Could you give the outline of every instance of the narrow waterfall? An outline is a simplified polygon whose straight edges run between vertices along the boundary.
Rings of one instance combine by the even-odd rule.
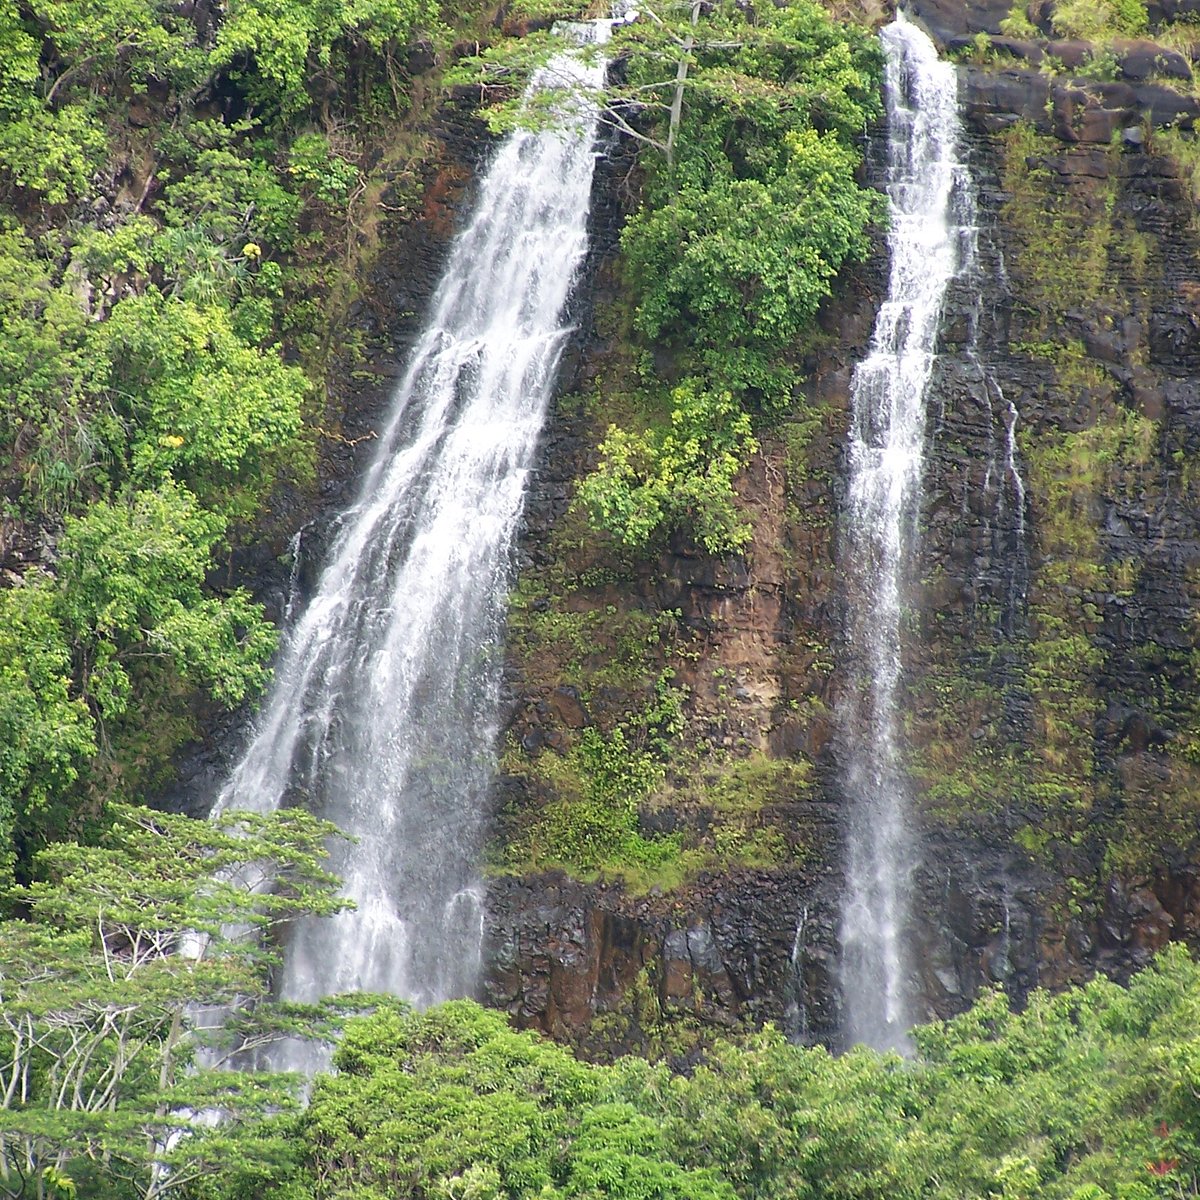
[[[358,842],[336,849],[333,863],[357,909],[332,920],[302,922],[290,932],[279,992],[299,1002],[356,989],[398,994],[421,1006],[475,991],[484,912],[479,866],[497,731],[499,636],[513,539],[529,472],[568,330],[563,311],[586,252],[597,109],[589,94],[602,83],[603,65],[564,54],[533,77],[531,89],[569,82],[560,129],[513,133],[500,147],[480,184],[476,211],[456,241],[357,502],[341,516],[315,594],[285,636],[272,687],[244,756],[219,796],[218,808],[266,811],[295,803],[335,822]],[[585,40],[605,41],[609,22],[583,26]],[[273,1064],[292,1068],[312,1065],[301,1056]]]
[[[890,279],[888,296],[878,314],[869,355],[856,369],[852,384],[852,424],[849,449],[849,494],[841,541],[848,588],[847,624],[850,670],[839,719],[848,809],[846,887],[841,933],[843,1003],[846,1041],[905,1051],[912,1012],[907,930],[910,920],[910,885],[918,849],[911,827],[909,796],[901,759],[900,687],[906,582],[915,554],[928,391],[944,299],[950,281],[965,267],[974,242],[969,182],[957,156],[960,133],[955,68],[940,61],[928,36],[901,16],[880,32],[886,57]]]

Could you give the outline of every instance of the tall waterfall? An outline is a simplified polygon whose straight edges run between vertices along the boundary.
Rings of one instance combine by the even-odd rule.
[[[299,1002],[356,989],[394,993],[421,1005],[472,993],[478,980],[484,892],[478,873],[497,730],[499,637],[511,549],[525,487],[568,329],[563,312],[586,251],[597,110],[590,93],[602,83],[603,65],[564,54],[533,77],[531,89],[570,82],[561,129],[509,135],[480,183],[476,210],[454,244],[425,329],[413,353],[356,503],[341,516],[315,594],[284,639],[273,686],[246,751],[218,799],[218,807],[265,811],[297,803],[334,822],[358,841],[335,850],[334,864],[357,908],[332,920],[303,921],[290,932],[279,990]],[[584,26],[591,40],[605,41],[609,24]],[[305,1066],[303,1056],[277,1065]]]
[[[881,32],[886,61],[890,277],[888,297],[878,313],[870,351],[853,375],[849,497],[843,532],[843,553],[849,586],[847,630],[851,675],[839,717],[848,803],[847,890],[842,925],[842,980],[847,1041],[905,1050],[912,1017],[907,935],[911,878],[917,855],[900,752],[899,694],[906,574],[915,556],[927,397],[946,288],[972,252],[974,215],[968,178],[957,158],[959,131],[955,69],[939,60],[930,39],[901,15]]]

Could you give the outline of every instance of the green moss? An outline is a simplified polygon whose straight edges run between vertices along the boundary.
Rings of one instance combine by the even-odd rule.
[[[1037,520],[1041,566],[1034,580],[1030,612],[1033,634],[1028,647],[1027,681],[1034,703],[1031,774],[1027,790],[1028,804],[1041,828],[1053,830],[1059,841],[1079,840],[1092,814],[1110,805],[1113,784],[1097,763],[1097,722],[1106,701],[1097,689],[1105,654],[1096,640],[1101,622],[1099,595],[1130,587],[1130,563],[1105,561],[1099,538],[1097,498],[1139,493],[1143,469],[1150,463],[1157,436],[1157,426],[1143,416],[1107,405],[1090,428],[1028,436],[1023,447]],[[1073,361],[1061,371],[1068,378],[1085,367]]]
[[[952,661],[932,667],[911,683],[906,728],[908,744],[907,768],[918,784],[922,815],[927,822],[951,829],[990,821],[1020,800],[1029,771],[1027,749],[1013,742],[1002,720],[1005,698],[995,683],[994,663],[986,660],[962,661],[967,655],[966,647],[944,634],[940,641],[954,650]]]
[[[1020,301],[1036,312],[1038,330],[1044,334],[1067,309],[1085,307],[1112,292],[1109,257],[1115,230],[1113,215],[1117,187],[1113,179],[1099,181],[1092,195],[1086,198],[1063,186],[1047,163],[1063,151],[1061,143],[1037,133],[1028,122],[1016,122],[1003,136],[1003,187],[1010,195],[1001,215],[1020,240],[1015,267],[1021,279]]]
[[[618,877],[633,891],[677,888],[704,871],[798,863],[809,855],[812,843],[786,814],[813,791],[811,764],[801,759],[775,759],[763,753],[746,754],[713,747],[700,721],[688,715],[689,699],[668,662],[687,668],[691,655],[674,612],[654,614],[608,604],[551,614],[532,598],[533,580],[525,578],[510,647],[538,694],[549,694],[569,680],[586,712],[587,726],[552,725],[553,745],[529,751],[511,737],[502,759],[501,770],[517,787],[492,856],[494,870],[519,874],[558,867],[579,878]],[[583,604],[581,593],[567,593],[558,603]]]
[[[1145,0],[1056,0],[1051,16],[1051,25],[1058,36],[1103,43],[1118,37],[1136,37],[1145,33],[1148,26],[1148,15]]]
[[[499,863],[500,869],[527,872],[560,867],[581,876],[602,872],[631,874],[664,870],[679,855],[679,837],[646,838],[638,830],[638,806],[662,784],[666,774],[664,758],[682,727],[681,694],[672,684],[670,671],[657,679],[652,703],[604,732],[594,726],[582,729],[562,754],[547,750],[533,757],[511,745],[502,765],[510,777],[523,779],[529,787],[548,793],[551,798],[509,843]]]

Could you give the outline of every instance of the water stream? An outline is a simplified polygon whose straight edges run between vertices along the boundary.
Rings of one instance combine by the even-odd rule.
[[[886,58],[890,278],[888,296],[878,313],[870,350],[853,375],[849,494],[842,532],[842,556],[847,580],[849,672],[839,720],[848,807],[846,885],[841,931],[843,1008],[846,1040],[904,1051],[914,1016],[908,938],[911,878],[920,852],[911,827],[910,798],[902,764],[901,680],[907,579],[916,557],[927,399],[946,292],[953,277],[968,267],[974,244],[974,208],[968,175],[959,158],[960,131],[955,68],[939,60],[931,39],[902,16],[880,32]]]
[[[315,592],[288,632],[276,665],[275,680],[245,753],[219,796],[218,807],[271,811],[282,805],[303,804],[359,840],[336,850],[334,864],[357,908],[334,919],[300,922],[289,934],[278,991],[299,1002],[349,990],[387,991],[422,1005],[472,993],[477,987],[484,899],[479,867],[497,730],[499,667],[497,648],[513,542],[528,475],[569,327],[563,313],[586,252],[596,116],[589,92],[602,82],[604,66],[565,54],[534,76],[531,89],[567,80],[574,85],[561,129],[514,133],[500,146],[479,185],[475,210],[456,242],[356,502],[341,517]],[[608,21],[583,27],[589,40],[606,40]],[[312,1067],[298,1050],[275,1067]]]

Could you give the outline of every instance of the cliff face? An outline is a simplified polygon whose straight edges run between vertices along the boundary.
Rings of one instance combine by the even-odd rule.
[[[907,762],[919,803],[923,855],[916,874],[919,986],[930,1014],[956,1012],[990,982],[1022,995],[1102,971],[1123,978],[1170,939],[1194,939],[1200,919],[1200,729],[1195,647],[1200,555],[1196,459],[1200,446],[1200,266],[1193,194],[1181,168],[1197,112],[1186,55],[1130,41],[1097,80],[1069,68],[1070,46],[1000,37],[1001,10],[928,4],[916,13],[950,50],[980,60],[960,66],[960,86],[981,222],[978,270],[957,283],[948,309],[928,426],[921,559],[915,566],[905,677]],[[836,968],[842,801],[833,713],[844,659],[837,547],[851,369],[864,350],[886,271],[882,256],[843,281],[811,349],[806,395],[786,421],[767,432],[740,489],[756,532],[744,556],[715,561],[678,538],[651,561],[629,561],[588,539],[569,501],[603,431],[605,383],[621,371],[621,291],[612,250],[627,163],[611,160],[599,219],[594,284],[530,496],[509,650],[511,699],[501,792],[499,871],[492,883],[488,999],[515,1017],[602,1056],[627,1048],[682,1052],[706,1028],[775,1020],[800,1037],[837,1041]],[[676,859],[621,873],[559,871],[536,822],[573,786],[564,775],[585,730],[652,707],[666,669],[678,709],[664,783],[637,803],[636,834],[681,849]],[[1037,69],[1057,49],[1058,74]]]
[[[1200,240],[1186,164],[1196,113],[1186,55],[1131,42],[1095,80],[1066,66],[1092,62],[1088,48],[999,35],[1007,6],[922,3],[916,14],[960,63],[960,89],[980,216],[978,270],[957,282],[948,307],[927,434],[921,560],[914,564],[904,687],[908,760],[922,828],[914,936],[926,1011],[947,1016],[994,982],[1021,996],[1101,971],[1124,978],[1170,939],[1196,940],[1200,923],[1200,696],[1195,645],[1200,581]],[[837,1043],[843,794],[835,712],[847,656],[838,552],[851,372],[865,351],[887,276],[881,237],[874,260],[842,277],[808,349],[804,395],[769,429],[738,487],[754,536],[744,554],[717,560],[678,536],[647,559],[622,554],[591,532],[571,501],[612,415],[605,398],[630,370],[617,240],[624,214],[636,202],[637,174],[629,148],[610,143],[596,180],[591,258],[574,302],[577,327],[528,497],[508,643],[508,693],[490,903],[485,998],[514,1017],[603,1059],[625,1049],[682,1055],[708,1032],[775,1021],[795,1037]],[[412,212],[381,196],[378,257],[348,318],[346,371],[329,411],[345,414],[325,443],[322,493],[277,496],[279,528],[303,528],[298,555],[280,538],[244,553],[234,567],[277,612],[315,569],[433,288],[487,140],[465,93],[439,109]],[[579,763],[589,729],[655,755],[662,776],[629,792],[624,861],[584,853],[603,832],[568,823],[588,806]],[[239,738],[233,722],[184,761],[174,804],[200,809],[225,773]],[[866,174],[880,179],[880,146],[874,146]]]

